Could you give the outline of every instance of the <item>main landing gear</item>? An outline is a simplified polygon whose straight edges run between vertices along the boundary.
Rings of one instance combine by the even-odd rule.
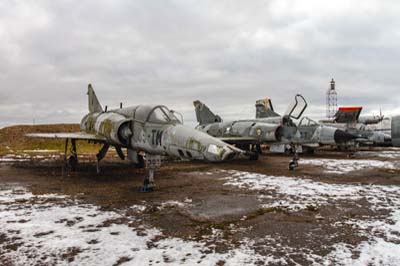
[[[100,169],[99,164],[101,160],[105,157],[110,146],[108,143],[104,143],[102,148],[100,150],[96,155],[97,160],[96,165],[96,170],[98,174],[100,173]]]
[[[156,169],[161,166],[161,156],[157,155],[146,154],[145,156],[138,154],[137,167],[141,168],[145,166],[147,169],[147,174],[144,180],[143,185],[139,188],[139,192],[150,192],[154,190],[155,186],[154,177]],[[71,139],[71,146],[69,152],[70,154],[68,158],[69,139],[66,139],[65,142],[64,161],[62,169],[62,174],[63,176],[65,171],[76,171],[78,164],[78,158],[75,139]],[[101,160],[105,157],[109,149],[110,144],[104,143],[101,149],[96,155],[97,160],[96,167],[97,173],[100,173],[100,168],[99,164]],[[116,147],[117,152],[120,158],[123,159],[125,158],[120,147]]]
[[[71,139],[71,146],[70,151],[69,151],[71,155],[68,157],[67,158],[68,146],[69,139],[66,139],[65,143],[64,160],[62,171],[64,174],[64,169],[66,169],[72,171],[76,171],[78,164],[78,156],[76,150],[76,141],[75,139]]]
[[[63,175],[65,170],[70,171],[75,171],[77,170],[78,162],[78,158],[76,146],[76,141],[75,139],[71,139],[71,146],[69,152],[70,154],[68,158],[68,155],[69,139],[66,139],[65,142],[64,161],[62,169],[62,171]],[[110,146],[109,144],[105,143],[98,153],[96,155],[97,161],[96,165],[96,169],[97,173],[100,173],[100,169],[99,164],[101,160],[105,157]]]

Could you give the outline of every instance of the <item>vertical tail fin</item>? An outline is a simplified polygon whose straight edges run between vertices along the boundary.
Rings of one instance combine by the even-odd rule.
[[[205,104],[197,100],[193,102],[195,109],[197,121],[198,121],[199,125],[203,125],[218,122],[222,122],[222,120],[220,116],[214,114]]]
[[[87,91],[88,99],[88,104],[89,112],[91,113],[98,112],[102,112],[103,110],[103,109],[93,89],[91,84],[88,84],[88,93]]]
[[[275,112],[273,108],[271,99],[270,98],[267,98],[263,99],[257,100],[255,105],[256,109],[256,118],[262,118],[275,117],[279,117],[280,115]]]

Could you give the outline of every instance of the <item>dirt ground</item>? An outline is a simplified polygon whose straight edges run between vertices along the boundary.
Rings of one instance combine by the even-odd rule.
[[[156,174],[156,192],[140,193],[138,189],[146,173],[144,169],[137,169],[128,162],[117,160],[115,154],[109,155],[101,164],[101,174],[96,173],[93,154],[86,154],[80,157],[81,163],[75,172],[61,172],[62,160],[44,160],[50,158],[50,154],[41,154],[40,159],[20,162],[11,160],[0,164],[0,185],[2,189],[22,186],[36,196],[52,194],[63,195],[80,203],[98,206],[102,211],[123,213],[119,220],[110,220],[106,226],[113,224],[126,225],[137,228],[156,228],[162,232],[161,238],[175,238],[204,244],[212,253],[221,254],[240,248],[244,241],[251,244],[250,248],[256,255],[251,263],[257,265],[271,264],[276,265],[346,264],[352,260],[362,259],[362,249],[356,248],[365,243],[373,243],[375,235],[366,229],[360,234],[360,228],[350,221],[386,221],[390,224],[391,209],[376,207],[368,195],[353,197],[336,197],[323,193],[306,203],[307,195],[302,194],[302,187],[295,185],[307,180],[307,184],[326,185],[338,186],[368,188],[372,186],[393,188],[400,185],[400,167],[366,167],[340,174],[327,171],[324,165],[302,164],[303,160],[317,159],[342,161],[351,160],[373,160],[397,166],[397,157],[380,157],[381,149],[349,155],[324,151],[314,155],[302,155],[296,171],[288,171],[289,156],[265,154],[257,161],[242,159],[222,164],[209,164],[198,162],[168,162]],[[18,238],[11,237],[9,232],[0,232],[0,265],[16,265],[10,254],[19,254]],[[269,183],[262,188],[256,188],[264,182],[263,176],[275,177],[274,182],[287,179],[298,183],[281,185],[288,190],[269,189]],[[259,183],[249,183],[238,185],[227,182],[243,177],[244,173],[261,174],[256,176]],[[350,256],[345,260],[338,255],[332,256],[338,245],[352,247]],[[64,257],[71,263],[80,252],[79,248],[69,250]],[[35,261],[39,266],[56,264],[46,256]],[[128,256],[121,256],[115,265],[124,265],[134,260]],[[200,264],[207,264],[207,251],[196,260]],[[222,257],[215,265],[230,265],[226,257]],[[141,212],[130,211],[131,206],[146,206]],[[303,205],[296,209],[290,204],[297,200]],[[369,258],[368,263],[380,265],[381,261]],[[153,239],[154,249],[161,239]],[[158,263],[169,264],[167,258]],[[158,262],[149,260],[144,265]],[[180,263],[184,264],[185,260],[181,258]]]

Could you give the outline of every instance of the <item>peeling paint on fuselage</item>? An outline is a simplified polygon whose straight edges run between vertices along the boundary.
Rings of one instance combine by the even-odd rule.
[[[178,121],[172,121],[156,123],[148,121],[151,113],[157,106],[136,106],[132,107],[124,108],[104,112],[87,114],[81,121],[81,130],[90,133],[105,137],[112,145],[116,145],[137,151],[141,151],[152,154],[165,155],[169,155],[191,159],[195,159],[213,161],[221,161],[227,153],[235,153],[229,145],[213,137],[192,128],[187,127],[183,125]],[[129,124],[131,136],[125,142],[121,140],[121,127]],[[218,152],[212,153],[207,150],[210,144],[214,146]]]

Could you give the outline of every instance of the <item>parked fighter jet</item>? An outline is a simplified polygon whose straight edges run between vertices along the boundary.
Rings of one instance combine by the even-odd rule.
[[[290,145],[288,146],[319,143],[323,142],[329,144],[345,141],[355,137],[335,128],[320,126],[316,127],[312,130],[303,127],[301,131],[292,119],[299,119],[307,107],[307,103],[301,95],[296,95],[294,102],[290,104],[284,116],[277,114],[273,109],[271,101],[267,99],[263,102],[264,108],[260,108],[261,101],[258,101],[256,105],[257,115],[256,119],[224,121],[219,116],[214,114],[207,106],[199,101],[194,102],[197,119],[199,125],[195,128],[229,143],[235,144],[242,149],[255,152],[250,159],[257,159],[260,152],[260,144],[266,143],[283,145],[283,146]]]
[[[74,133],[46,133],[28,134],[29,137],[65,139],[65,162],[67,156],[68,142],[71,138],[72,148],[68,163],[73,168],[77,165],[78,159],[76,149],[76,140],[85,140],[96,143],[102,143],[103,146],[97,155],[97,170],[100,161],[104,158],[110,146],[114,146],[120,158],[126,158],[121,148],[127,148],[127,157],[138,164],[143,164],[143,157],[139,154],[145,152],[146,164],[149,170],[149,175],[145,177],[144,184],[142,191],[152,190],[154,186],[154,169],[161,163],[160,155],[174,156],[191,160],[202,160],[212,162],[219,162],[233,159],[243,152],[239,149],[206,134],[186,126],[182,125],[181,121],[175,116],[173,111],[162,105],[140,105],[123,108],[121,104],[119,109],[107,110],[107,106],[103,109],[97,98],[91,85],[89,83],[88,92],[89,113],[83,117],[80,126],[82,132]]]
[[[306,108],[307,104],[303,97],[300,95],[296,95],[295,102],[293,105],[289,106],[287,113],[284,117],[280,117],[268,119],[249,119],[241,120],[223,121],[219,116],[214,114],[206,105],[199,101],[194,101],[194,103],[197,120],[199,124],[196,129],[218,138],[224,141],[235,145],[240,148],[249,151],[253,151],[250,154],[250,160],[257,160],[258,156],[261,152],[260,144],[265,143],[278,142],[283,140],[281,139],[291,139],[296,130],[293,128],[294,124],[291,118],[298,119]]]
[[[294,140],[296,143],[301,145],[303,152],[306,151],[312,154],[316,148],[322,145],[341,145],[357,137],[334,127],[322,125],[307,117],[303,117],[297,125],[297,129],[298,135],[296,135]],[[280,115],[274,111],[271,99],[268,98],[264,99],[256,100],[256,118],[263,119],[272,119],[276,120]],[[274,151],[285,152],[289,149],[288,145],[280,143],[269,145]]]
[[[353,145],[363,144],[366,145],[380,145],[384,146],[391,145],[391,136],[383,132],[379,132],[368,128],[368,125],[379,123],[384,118],[382,115],[369,117],[370,116],[360,117],[360,114],[362,110],[362,106],[357,106],[355,107],[340,107],[335,116],[333,120],[321,120],[320,123],[340,129],[346,132],[358,136]],[[346,144],[343,148],[346,148],[351,145]]]

